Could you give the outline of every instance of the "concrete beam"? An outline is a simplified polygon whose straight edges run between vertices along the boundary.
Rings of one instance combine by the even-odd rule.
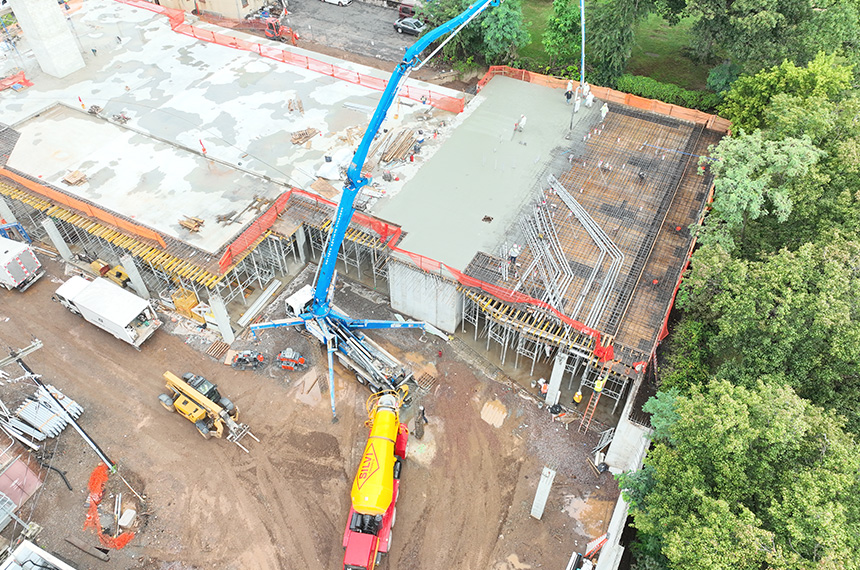
[[[7,202],[5,197],[0,196],[0,223],[2,223],[5,219],[5,223],[17,223],[18,221],[15,216]]]
[[[209,304],[216,321],[218,329],[223,339],[227,344],[231,344],[235,339],[235,335],[232,329],[228,312],[223,301],[217,293],[211,293],[209,297]]]
[[[134,258],[130,255],[126,254],[121,257],[121,261],[122,265],[129,277],[133,288],[139,296],[146,300],[151,298],[150,294],[135,263]]]
[[[73,258],[73,255],[56,226],[52,218],[45,218],[41,223],[43,227],[46,231],[50,239],[62,258],[67,262],[71,262]]]
[[[42,70],[47,74],[61,79],[86,66],[77,44],[68,20],[64,15],[63,7],[54,0],[10,0],[11,7]]]
[[[557,404],[560,397],[560,386],[564,375],[567,362],[569,358],[569,354],[559,351],[555,357],[548,388],[545,401],[549,405]]]
[[[307,263],[305,251],[306,243],[304,228],[300,227],[295,233],[296,241],[296,247],[302,264]]]

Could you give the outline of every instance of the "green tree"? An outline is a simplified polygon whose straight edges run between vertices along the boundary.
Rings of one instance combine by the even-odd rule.
[[[750,390],[724,381],[714,381],[706,388],[694,387],[688,396],[676,397],[672,407],[658,406],[654,417],[670,426],[671,440],[660,436],[646,458],[642,475],[626,474],[618,479],[631,503],[631,512],[640,537],[654,545],[672,569],[730,570],[772,568],[857,569],[860,552],[860,460],[854,440],[843,430],[840,420],[799,398],[790,388],[757,382]]]
[[[719,109],[720,115],[730,120],[734,131],[742,130],[749,133],[763,126],[765,111],[775,96],[779,94],[793,95],[802,98],[823,97],[829,100],[835,99],[841,91],[849,87],[852,81],[852,67],[836,63],[835,55],[827,55],[820,51],[806,67],[799,67],[790,61],[785,61],[780,64],[752,75],[742,76],[733,83]]]
[[[787,59],[803,66],[818,52],[824,49],[856,60],[860,35],[860,16],[856,0],[826,0],[812,2],[808,0],[748,0],[744,2],[725,2],[721,0],[688,0],[684,3],[674,2],[665,9],[676,14],[695,18],[693,51],[703,60],[711,59],[718,54],[725,56],[751,74]]]
[[[545,51],[550,57],[550,66],[555,62],[570,63],[580,58],[581,36],[580,6],[577,0],[553,0],[553,13],[548,22],[542,40]]]
[[[613,86],[616,78],[623,74],[631,54],[634,43],[634,27],[638,20],[647,15],[654,5],[649,2],[640,2],[636,0],[599,0],[586,9],[586,61],[594,70],[592,82],[601,85]]]
[[[483,33],[483,45],[482,52],[488,63],[493,64],[507,63],[516,58],[518,48],[530,43],[530,36],[523,21],[521,0],[506,0],[498,6],[486,12],[480,25]]]
[[[777,140],[767,140],[761,130],[757,130],[751,134],[723,138],[717,146],[710,149],[711,158],[701,158],[703,164],[708,163],[715,178],[715,197],[706,227],[701,233],[705,242],[720,242],[730,253],[738,245],[743,246],[748,222],[772,213],[778,221],[784,222],[792,211],[793,199],[793,187],[825,153],[815,147],[805,135],[800,138],[789,137]]]
[[[509,0],[495,7],[488,8],[462,29],[444,47],[442,53],[448,60],[464,61],[471,57],[479,56],[490,64],[506,62],[514,57],[517,49],[530,41],[522,15],[521,0]],[[440,25],[465,11],[471,4],[470,0],[437,0],[424,3],[416,13],[431,29]]]
[[[847,418],[849,429],[860,434],[860,303],[860,242],[835,230],[821,236],[819,241],[801,246],[795,251],[784,250],[755,261],[732,258],[718,245],[703,246],[693,256],[692,269],[679,297],[679,305],[692,319],[710,323],[713,328],[708,343],[713,355],[710,364],[714,375],[750,387],[761,378],[770,377],[772,382],[789,384],[803,397],[818,405],[835,411]]]

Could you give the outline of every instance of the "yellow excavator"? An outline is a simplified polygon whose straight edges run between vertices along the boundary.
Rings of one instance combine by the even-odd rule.
[[[246,452],[249,452],[239,441],[247,435],[259,442],[258,438],[251,433],[248,425],[238,422],[239,410],[229,399],[220,395],[217,386],[202,376],[186,373],[181,378],[168,371],[163,374],[171,394],[160,394],[159,399],[164,408],[171,412],[176,412],[195,424],[200,434],[206,439],[213,437],[224,438],[234,443]]]

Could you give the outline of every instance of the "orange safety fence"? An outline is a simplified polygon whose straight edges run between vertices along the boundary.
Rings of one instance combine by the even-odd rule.
[[[699,124],[703,124],[708,129],[728,134],[731,125],[729,121],[716,115],[709,114],[704,112],[637,96],[598,86],[589,85],[591,92],[596,98],[611,103],[621,104],[641,110],[648,111]],[[505,66],[492,66],[477,85],[478,93],[496,74],[552,88],[565,89],[568,80],[553,77]],[[579,89],[579,81],[573,81],[574,87]]]
[[[381,91],[389,84],[387,80],[344,68],[299,54],[286,51],[279,47],[268,46],[199,28],[185,22],[185,13],[181,10],[168,8],[141,0],[115,0],[127,5],[155,12],[164,15],[168,18],[173,31],[197,39],[245,51],[251,51],[264,57],[313,71],[321,74],[376,90]],[[400,88],[399,95],[437,108],[455,113],[463,112],[466,99],[442,95],[430,90],[406,84]]]
[[[108,465],[101,463],[92,471],[88,484],[89,496],[88,500],[89,505],[83,529],[93,528],[96,532],[102,545],[108,548],[120,549],[127,545],[136,535],[132,532],[124,532],[115,537],[108,536],[103,533],[98,510],[98,506],[103,497],[104,487],[109,477]]]
[[[21,71],[19,73],[0,79],[0,90],[4,90],[8,88],[14,88],[15,86],[26,87],[30,87],[35,85],[25,77],[25,72]]]
[[[283,212],[294,193],[323,204],[335,208],[338,204],[319,196],[296,188],[292,188],[276,199],[274,203],[233,241],[226,248],[219,261],[219,269],[222,274],[226,273],[233,264],[235,259],[256,242],[265,232],[269,230],[279,216]],[[397,243],[401,234],[400,228],[381,221],[362,213],[356,212],[353,216],[353,221],[374,231],[380,238],[382,242],[392,244]]]
[[[560,320],[579,332],[588,335],[595,340],[594,354],[601,363],[612,360],[614,356],[614,348],[611,342],[604,345],[602,335],[599,331],[571,318],[549,304],[522,293],[518,292],[471,277],[437,260],[396,247],[401,235],[401,228],[359,212],[353,214],[352,222],[376,232],[380,239],[391,251],[407,257],[421,270],[438,274],[446,273],[449,278],[465,286],[479,289],[505,302],[530,305],[555,314]],[[222,273],[227,271],[235,258],[253,244],[266,231],[270,228],[294,194],[336,208],[337,203],[296,188],[293,188],[280,196],[272,206],[255,222],[230,244],[219,262],[219,267]]]
[[[0,167],[0,176],[7,178],[36,193],[41,195],[50,200],[77,210],[88,216],[105,222],[122,230],[159,243],[163,247],[167,247],[162,236],[153,230],[128,221],[97,207],[14,173]]]

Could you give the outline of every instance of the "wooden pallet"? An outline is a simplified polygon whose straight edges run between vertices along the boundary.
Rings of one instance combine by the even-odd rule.
[[[228,344],[222,341],[214,341],[207,350],[207,354],[211,356],[217,360],[221,361],[229,348]]]

